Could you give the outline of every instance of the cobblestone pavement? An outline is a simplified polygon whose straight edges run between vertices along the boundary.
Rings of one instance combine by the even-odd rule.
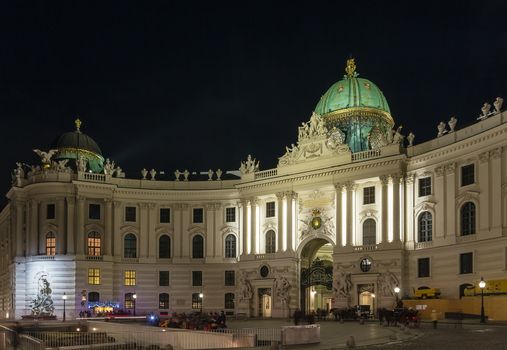
[[[430,327],[423,327],[418,330],[419,336],[402,342],[367,347],[369,349],[387,350],[394,349],[408,349],[412,350],[427,349],[439,349],[452,350],[457,349],[461,350],[474,349],[488,350],[493,349],[507,349],[507,326],[475,325],[464,325],[463,328],[455,328],[452,326],[441,326],[435,330]],[[357,347],[364,350],[366,347]]]

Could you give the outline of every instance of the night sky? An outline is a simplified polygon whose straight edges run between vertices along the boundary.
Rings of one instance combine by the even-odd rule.
[[[150,1],[78,1],[52,2],[4,1],[0,6],[0,113],[1,127],[0,190],[6,194],[10,184],[10,174],[17,161],[38,164],[33,148],[47,149],[61,133],[74,130],[74,121],[78,114],[83,122],[82,130],[98,143],[105,157],[111,158],[125,170],[128,178],[140,178],[140,168],[163,170],[172,176],[173,170],[205,171],[209,169],[236,170],[249,152],[260,161],[261,170],[275,167],[286,146],[297,141],[297,126],[309,118],[321,95],[335,82],[343,78],[346,58],[354,56],[361,77],[371,80],[384,92],[396,123],[404,126],[405,135],[412,130],[418,143],[436,136],[436,125],[454,115],[459,119],[457,128],[475,121],[484,102],[492,103],[497,96],[507,97],[507,7],[503,1],[479,1],[401,2],[373,1],[329,2],[307,1],[302,5],[291,2],[238,1],[234,2]]]

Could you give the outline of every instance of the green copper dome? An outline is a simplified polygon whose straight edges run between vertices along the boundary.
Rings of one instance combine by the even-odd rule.
[[[68,159],[73,161],[82,158],[87,161],[87,170],[97,173],[101,173],[103,169],[104,158],[102,157],[102,153],[96,142],[89,136],[80,131],[81,122],[79,118],[75,121],[76,127],[76,131],[67,132],[60,136],[52,148],[56,148],[58,152],[54,159],[59,160]]]
[[[343,79],[332,85],[322,97],[315,108],[315,112],[323,117],[329,130],[336,128],[341,130],[345,135],[345,142],[353,153],[370,150],[380,143],[379,141],[395,125],[391,116],[389,106],[381,90],[372,82],[363,78],[358,78],[354,59],[349,59],[345,70],[346,74]]]

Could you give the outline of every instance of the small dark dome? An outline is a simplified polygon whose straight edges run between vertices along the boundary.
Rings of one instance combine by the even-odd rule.
[[[67,132],[61,135],[56,142],[53,148],[59,149],[73,149],[86,150],[91,152],[102,156],[102,152],[97,144],[92,138],[85,134],[79,131],[73,131],[71,132]]]

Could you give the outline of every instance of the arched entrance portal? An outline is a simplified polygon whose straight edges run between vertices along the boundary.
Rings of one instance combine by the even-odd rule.
[[[323,239],[317,238],[308,242],[301,251],[300,262],[301,269],[300,274],[300,294],[301,298],[300,303],[300,307],[305,313],[309,313],[313,311],[321,310],[329,312],[332,307],[333,296],[332,291],[333,272],[332,257],[333,247],[329,242]]]

